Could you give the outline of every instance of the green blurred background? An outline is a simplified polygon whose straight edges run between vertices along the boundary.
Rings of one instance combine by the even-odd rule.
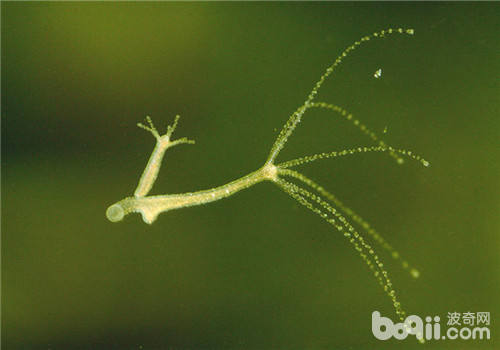
[[[499,3],[22,3],[2,3],[2,349],[329,348],[333,349],[402,348],[498,348],[500,273],[500,233]],[[152,194],[179,193],[218,186],[260,167],[284,121],[301,104],[320,75],[345,47],[372,31],[401,26],[415,28],[415,36],[394,36],[370,42],[353,53],[324,86],[318,99],[344,106],[377,132],[385,130],[388,143],[423,154],[431,163],[430,169],[410,161],[400,166],[382,153],[318,162],[300,169],[337,195],[375,226],[422,274],[416,281],[381,252],[404,307],[411,315],[440,315],[444,329],[447,312],[491,311],[491,341],[435,341],[419,347],[414,340],[378,342],[371,333],[371,311],[378,310],[395,320],[392,304],[355,251],[341,235],[271,184],[261,184],[223,201],[162,214],[151,227],[134,214],[114,225],[104,218],[109,204],[132,194],[154,145],[153,137],[134,125],[149,113],[161,130],[178,114],[182,115],[176,135],[195,139],[198,143],[169,150]],[[310,111],[280,156],[280,161],[311,153],[371,144],[359,131],[330,112]],[[376,80],[372,74],[381,67],[383,76]]]

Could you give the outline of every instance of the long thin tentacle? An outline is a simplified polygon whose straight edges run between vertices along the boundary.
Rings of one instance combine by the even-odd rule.
[[[332,212],[329,210],[326,212],[320,209],[309,200],[307,198],[311,199],[315,202],[318,202],[317,196],[295,184],[280,178],[276,182],[286,193],[310,210],[321,217],[336,228],[339,232],[344,232],[344,227],[336,219],[331,217]],[[363,259],[374,274],[374,275],[379,283],[383,288],[386,283],[382,277],[379,270],[369,255],[365,254],[364,247],[360,246],[356,240],[350,236],[350,233],[344,233],[345,236],[353,240],[351,242],[355,247],[355,249],[359,252]]]
[[[419,155],[415,154],[411,151],[403,149],[399,149],[388,146],[369,146],[371,147],[363,146],[365,147],[360,147],[348,149],[340,151],[336,151],[319,153],[294,159],[276,165],[283,169],[290,168],[299,165],[309,163],[321,159],[335,158],[348,155],[352,155],[357,153],[380,152],[391,152],[395,154],[400,154],[412,159],[418,161],[423,165],[427,167],[431,164]]]
[[[274,180],[283,190],[300,203],[321,217],[330,224],[332,225],[345,236],[358,252],[363,260],[372,271],[379,283],[383,288],[385,292],[391,299],[397,315],[402,321],[406,314],[397,298],[391,282],[382,262],[374,250],[363,238],[347,220],[347,219],[328,203],[319,196],[281,178]],[[324,209],[318,208],[318,206]],[[317,205],[316,207],[313,202]]]
[[[328,191],[318,184],[301,173],[290,169],[281,169],[279,166],[278,171],[279,175],[292,177],[299,180],[310,187],[329,200],[338,208],[341,210],[357,224],[361,227],[384,249],[390,253],[391,257],[395,260],[399,260],[403,269],[408,270],[411,276],[415,278],[418,278],[420,274],[418,270],[409,264],[408,261],[401,257],[400,253],[395,249],[383,238],[381,234],[372,227],[369,223],[338,199],[335,195]]]

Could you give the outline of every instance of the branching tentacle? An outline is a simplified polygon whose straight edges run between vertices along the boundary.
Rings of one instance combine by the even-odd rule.
[[[311,103],[317,94],[324,81],[331,75],[336,67],[341,64],[341,63],[345,57],[363,43],[372,39],[373,38],[381,38],[393,34],[403,34],[414,35],[414,29],[408,29],[398,28],[396,29],[390,28],[363,37],[345,49],[337,59],[327,68],[325,72],[320,78],[301,107],[298,108],[289,118],[280,132],[276,140],[271,149],[268,159],[266,163],[269,164],[273,163],[297,125],[301,120],[302,117],[306,110],[310,107]]]

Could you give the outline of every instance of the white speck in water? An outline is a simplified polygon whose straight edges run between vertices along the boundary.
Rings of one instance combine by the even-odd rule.
[[[413,268],[412,268],[410,272],[412,277],[414,278],[418,278],[420,276],[420,272],[417,270]]]
[[[380,78],[382,74],[382,70],[380,67],[376,72],[375,70],[374,77],[378,79],[379,78]]]

